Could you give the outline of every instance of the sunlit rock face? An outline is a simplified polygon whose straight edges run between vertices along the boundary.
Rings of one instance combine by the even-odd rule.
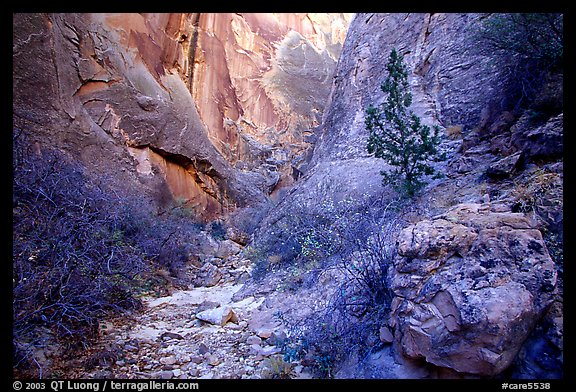
[[[14,127],[29,130],[39,144],[68,151],[101,176],[106,176],[125,188],[144,189],[147,194],[157,194],[158,182],[150,179],[160,178],[174,199],[184,199],[203,220],[210,220],[240,207],[260,202],[278,188],[291,182],[294,166],[298,166],[308,145],[304,140],[307,130],[318,123],[330,89],[332,75],[349,20],[348,15],[252,14],[14,14]]]
[[[201,118],[208,130],[209,137],[219,151],[238,168],[251,170],[258,166],[266,177],[269,171],[280,172],[276,180],[285,185],[291,182],[293,170],[299,167],[303,154],[310,146],[305,137],[311,134],[311,128],[319,125],[330,91],[332,77],[351,16],[343,14],[202,14],[194,17],[195,32],[191,39],[193,44],[188,56],[192,64],[189,83]]]

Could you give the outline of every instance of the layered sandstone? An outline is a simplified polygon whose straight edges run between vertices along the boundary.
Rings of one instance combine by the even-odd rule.
[[[79,158],[95,173],[122,187],[153,196],[168,191],[173,199],[181,199],[204,221],[215,219],[238,207],[259,203],[278,186],[290,182],[292,170],[308,145],[303,140],[304,130],[317,123],[328,94],[331,77],[347,26],[346,15],[262,14],[14,14],[14,125],[29,132],[37,144],[60,148]]]
[[[252,169],[257,165],[263,174],[271,179],[273,185],[281,181],[283,186],[292,182],[293,166],[296,170],[301,163],[303,154],[310,146],[305,137],[311,134],[311,128],[319,124],[329,94],[332,77],[344,38],[350,16],[345,14],[200,14],[194,20],[193,46],[189,53],[190,65],[189,84],[200,115],[207,128],[210,139],[221,153],[231,162],[241,169]]]

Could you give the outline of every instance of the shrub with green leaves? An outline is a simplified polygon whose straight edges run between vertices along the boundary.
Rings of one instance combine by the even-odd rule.
[[[502,81],[509,80],[506,105],[511,109],[516,110],[529,108],[536,98],[542,94],[542,87],[552,74],[563,74],[563,15],[559,13],[495,13],[485,18],[471,37],[470,45],[482,55],[492,59],[504,57],[506,61],[499,61],[499,72],[503,75]]]
[[[558,13],[507,13],[505,14],[494,14],[485,19],[481,26],[478,37],[483,42],[487,49],[508,51],[517,54],[526,59],[534,59],[549,66],[555,66],[561,64],[563,57],[563,15]]]
[[[386,100],[379,108],[371,105],[366,109],[365,125],[370,134],[367,144],[367,150],[376,157],[384,159],[393,168],[381,172],[384,184],[390,184],[405,197],[412,197],[424,186],[423,175],[434,175],[436,170],[429,164],[434,160],[441,158],[437,149],[440,142],[440,127],[434,126],[432,132],[429,126],[422,124],[420,118],[409,109],[412,103],[412,95],[409,88],[408,79],[408,72],[401,55],[394,49],[391,50],[386,67],[388,72],[388,76],[381,86],[382,92],[387,95]]]

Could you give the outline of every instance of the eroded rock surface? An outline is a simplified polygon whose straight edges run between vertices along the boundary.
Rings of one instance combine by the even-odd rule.
[[[335,77],[330,100],[325,112],[319,139],[314,152],[313,163],[328,159],[348,159],[366,154],[365,149],[367,134],[364,127],[363,114],[369,104],[377,105],[385,99],[379,87],[386,77],[386,61],[392,48],[396,48],[403,56],[408,69],[409,79],[413,100],[412,110],[421,117],[424,124],[439,124],[442,128],[457,127],[469,130],[475,127],[486,127],[494,121],[499,113],[495,108],[507,94],[507,90],[510,81],[503,66],[506,58],[483,56],[475,50],[477,43],[473,41],[474,32],[486,15],[476,14],[435,13],[431,14],[416,13],[396,14],[356,14],[349,27],[348,38],[344,44]]]
[[[396,296],[393,300],[391,318],[395,331],[395,338],[403,354],[412,358],[423,358],[428,362],[460,372],[491,376],[498,374],[510,365],[530,332],[553,301],[556,284],[556,271],[539,231],[531,227],[529,220],[521,213],[490,211],[490,204],[463,204],[438,217],[419,222],[402,230],[398,240],[398,257],[394,262],[391,277],[392,288]]]
[[[322,118],[322,122],[312,135],[317,139],[310,162],[302,167],[303,173],[298,185],[270,215],[262,226],[268,227],[271,222],[281,222],[291,215],[310,213],[315,207],[305,200],[313,194],[315,200],[330,200],[336,208],[327,215],[336,216],[347,213],[345,209],[359,210],[368,205],[385,204],[392,196],[389,189],[381,186],[380,170],[387,168],[385,162],[370,156],[366,149],[368,134],[364,122],[365,109],[371,104],[377,105],[385,98],[379,87],[386,77],[386,60],[392,48],[396,48],[405,57],[413,99],[412,110],[421,117],[424,124],[438,125],[443,129],[455,128],[468,130],[491,123],[496,115],[489,110],[494,104],[494,98],[506,95],[507,79],[496,69],[499,58],[492,59],[474,52],[470,40],[485,14],[441,14],[356,14],[350,24],[347,37],[336,69],[330,97]],[[444,140],[441,147],[451,159],[461,144],[461,140]],[[339,203],[343,196],[354,199],[353,205],[340,208]]]
[[[207,126],[209,136],[221,153],[237,166],[245,168],[260,160],[271,165],[281,172],[281,178],[275,181],[291,182],[291,165],[298,166],[300,162],[296,159],[311,145],[305,139],[311,128],[319,124],[330,90],[333,74],[351,15],[341,14],[260,14],[201,14],[197,17],[195,34],[196,46],[191,49],[190,57],[193,61],[190,77],[191,90],[202,120]]]
[[[65,150],[88,166],[90,170],[118,187],[141,192],[162,204],[166,198],[184,201],[200,220],[209,221],[227,214],[237,208],[262,202],[268,194],[292,181],[292,165],[298,165],[310,144],[304,142],[305,130],[318,123],[329,93],[331,78],[350,17],[342,14],[164,14],[15,14],[13,18],[14,34],[13,56],[14,60],[14,125],[29,133],[39,147],[44,145]]]

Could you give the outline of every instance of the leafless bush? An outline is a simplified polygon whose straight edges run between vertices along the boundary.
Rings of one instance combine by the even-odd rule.
[[[492,58],[500,56],[506,56],[511,60],[503,62],[504,66],[503,71],[504,78],[511,81],[506,94],[507,99],[504,105],[515,110],[529,107],[538,95],[542,93],[541,89],[549,73],[563,73],[563,15],[558,13],[507,13],[505,14],[493,14],[487,17],[471,36],[471,44],[475,51]]]
[[[368,208],[362,213],[348,215],[347,224],[338,224],[337,244],[334,248],[339,250],[336,262],[324,268],[336,270],[336,274],[342,276],[341,283],[330,298],[326,307],[298,320],[289,320],[282,315],[278,315],[288,328],[287,338],[282,345],[286,361],[298,359],[315,370],[320,377],[331,377],[335,366],[354,350],[364,355],[380,347],[379,329],[387,323],[392,294],[388,286],[388,270],[395,253],[395,236],[400,225],[400,221],[392,203],[385,207],[383,213],[377,216],[371,214]],[[371,226],[375,233],[367,237],[366,232],[357,232]]]
[[[16,132],[14,136],[13,157],[13,338],[15,349],[15,368],[35,367],[34,348],[43,346],[47,331],[69,347],[86,346],[97,334],[98,321],[109,316],[129,313],[141,306],[135,294],[140,290],[144,279],[156,269],[163,267],[177,274],[190,252],[188,241],[192,233],[198,232],[198,227],[188,220],[155,216],[150,208],[138,198],[123,194],[106,187],[106,179],[96,180],[88,176],[80,165],[70,160],[61,152],[47,149],[37,152],[32,151],[24,133]]]
[[[18,139],[14,163],[13,194],[13,302],[14,317],[13,330],[15,343],[19,348],[25,342],[33,346],[38,336],[39,327],[48,327],[58,338],[84,343],[95,334],[98,319],[105,314],[120,312],[138,307],[138,303],[130,293],[130,282],[145,269],[145,264],[136,248],[125,239],[123,227],[130,219],[113,207],[123,205],[122,201],[87,180],[81,169],[68,162],[63,154],[53,151],[44,151],[41,155],[29,153]]]
[[[253,277],[258,279],[266,275],[269,271],[286,269],[290,267],[299,266],[308,271],[320,268],[334,263],[337,259],[345,256],[354,250],[351,242],[365,240],[375,227],[375,221],[382,213],[384,206],[384,198],[372,198],[365,194],[361,199],[349,197],[338,200],[326,198],[302,207],[297,205],[287,210],[276,219],[262,227],[251,245],[254,250],[253,260],[255,264],[253,271]],[[391,206],[400,201],[395,199]]]

